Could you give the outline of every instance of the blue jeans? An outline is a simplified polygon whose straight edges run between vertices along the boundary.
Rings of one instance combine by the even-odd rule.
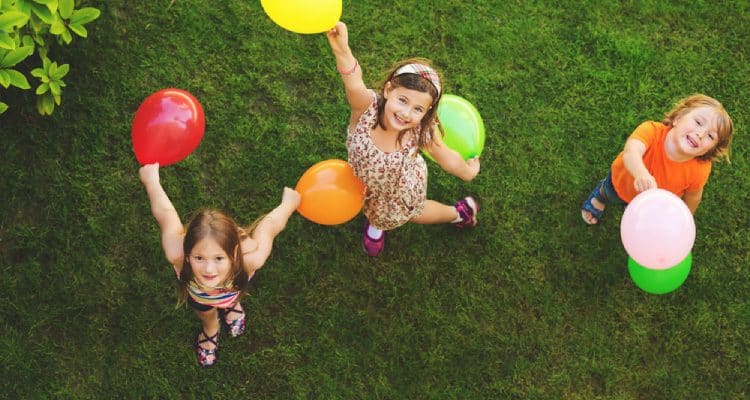
[[[603,197],[605,201],[605,205],[610,203],[621,204],[626,204],[617,194],[613,185],[611,172],[611,170],[603,181],[603,187],[602,185],[603,193]],[[602,194],[600,191],[600,195]]]

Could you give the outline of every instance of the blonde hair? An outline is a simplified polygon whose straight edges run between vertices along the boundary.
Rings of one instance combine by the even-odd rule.
[[[666,113],[662,122],[666,125],[672,127],[675,121],[692,110],[701,107],[711,107],[716,113],[717,117],[715,121],[718,140],[715,146],[707,152],[697,158],[704,161],[712,161],[720,157],[726,159],[729,163],[729,148],[732,140],[733,132],[733,123],[730,117],[720,102],[714,98],[701,94],[693,94],[678,101],[670,111]]]

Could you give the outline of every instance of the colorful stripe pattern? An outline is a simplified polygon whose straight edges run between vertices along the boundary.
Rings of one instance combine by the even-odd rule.
[[[219,308],[227,308],[233,305],[238,299],[240,293],[237,291],[225,288],[204,288],[200,286],[194,281],[190,281],[187,287],[189,296],[196,302],[203,305]]]

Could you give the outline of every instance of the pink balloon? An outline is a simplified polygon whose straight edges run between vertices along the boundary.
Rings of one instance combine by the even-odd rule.
[[[621,238],[626,251],[637,263],[647,268],[658,270],[665,269],[675,266],[687,256],[693,245],[695,238],[695,224],[692,214],[685,203],[678,197],[669,191],[662,189],[650,189],[637,195],[626,208],[621,219]]]

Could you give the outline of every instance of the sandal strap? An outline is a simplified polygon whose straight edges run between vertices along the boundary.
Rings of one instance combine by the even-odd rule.
[[[244,333],[245,327],[245,323],[246,313],[244,309],[238,309],[239,301],[230,307],[223,309],[219,309],[220,317],[225,325],[229,328],[229,332],[230,336],[235,337],[239,336]],[[239,317],[234,319],[228,320],[228,316],[233,312],[240,315]]]
[[[223,313],[225,317],[230,313],[235,312],[233,313],[242,314],[240,315],[245,314],[245,313],[244,309],[240,309],[236,308],[236,307],[238,303],[235,303],[235,304],[228,308],[223,309]]]
[[[605,181],[604,179],[599,182],[586,199],[582,204],[581,209],[588,212],[599,221],[603,215],[604,211],[595,207],[592,202],[594,198],[601,202],[601,203],[606,205],[610,202],[606,199],[606,195],[603,195],[603,186]]]
[[[206,330],[202,328],[196,338],[196,352],[198,356],[198,362],[201,367],[209,367],[215,364],[219,347],[217,342],[220,331],[219,329],[214,335],[210,336],[204,331]],[[215,347],[212,349],[207,349],[200,344],[204,343],[212,343]],[[201,334],[203,333],[204,339],[200,339]],[[213,357],[213,360],[209,360],[209,357]]]
[[[237,324],[241,321],[244,322],[246,314],[244,309],[240,309],[236,308],[238,302],[236,304],[228,308],[223,309],[219,309],[220,318],[229,326],[233,326]],[[240,317],[232,320],[231,322],[227,322],[227,316],[233,312],[240,315]]]
[[[202,340],[198,338],[198,342],[197,343],[200,348],[208,352],[212,352],[215,351],[218,346],[218,345],[217,341],[219,333],[219,329],[214,335],[211,336],[207,335],[207,334],[203,328],[201,332],[204,336],[204,340],[203,338]],[[213,350],[209,350],[202,347],[201,344],[206,342],[214,344],[216,346]]]

